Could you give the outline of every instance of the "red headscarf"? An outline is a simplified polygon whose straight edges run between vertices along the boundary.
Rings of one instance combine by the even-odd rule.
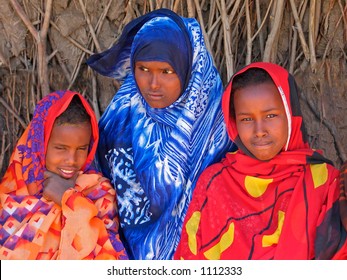
[[[236,73],[234,77],[252,68],[261,68],[270,75],[281,96],[287,116],[288,124],[288,140],[283,150],[269,161],[261,161],[254,157],[246,148],[239,137],[235,121],[230,112],[230,103],[233,78],[228,85],[223,96],[222,106],[229,136],[240,147],[237,152],[227,154],[224,160],[207,168],[199,178],[185,221],[180,243],[175,255],[176,259],[315,259],[346,258],[346,233],[341,226],[338,204],[339,189],[338,184],[339,172],[318,152],[310,148],[306,141],[296,84],[293,77],[283,68],[275,64],[259,62],[253,63]]]

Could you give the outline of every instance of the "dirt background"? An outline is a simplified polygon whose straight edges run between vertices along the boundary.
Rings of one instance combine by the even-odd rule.
[[[235,71],[252,61],[270,61],[280,64],[294,74],[301,89],[301,104],[309,136],[309,141],[313,148],[319,149],[339,167],[343,161],[347,160],[346,148],[347,138],[347,44],[347,1],[341,0],[313,1],[279,0],[275,1],[257,0],[203,0],[163,0],[159,1],[85,0],[0,0],[0,179],[7,167],[9,158],[18,139],[30,121],[36,102],[50,91],[61,89],[69,89],[82,92],[92,104],[99,117],[102,113],[119,86],[115,81],[97,75],[86,66],[85,61],[93,53],[107,49],[116,41],[124,25],[134,18],[154,9],[162,7],[169,8],[186,17],[196,17],[203,28],[208,47],[212,53],[225,85]]]

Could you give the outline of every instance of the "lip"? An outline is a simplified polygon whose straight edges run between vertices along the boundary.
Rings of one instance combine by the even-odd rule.
[[[272,145],[272,142],[255,142],[257,143],[252,143],[252,144],[255,148],[262,149],[268,148],[268,147]]]
[[[162,99],[163,95],[158,93],[149,93],[147,94],[148,98],[155,100],[157,100]]]
[[[60,175],[64,178],[69,179],[73,177],[76,173],[77,171],[76,169],[66,168],[59,168]]]

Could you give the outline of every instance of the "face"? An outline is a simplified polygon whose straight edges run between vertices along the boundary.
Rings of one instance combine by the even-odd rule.
[[[87,123],[75,124],[54,125],[48,143],[46,154],[46,169],[57,174],[66,179],[72,178],[83,166],[85,164],[88,154],[88,150],[91,137],[91,124],[86,122]]]
[[[178,76],[174,70],[171,65],[165,62],[153,61],[137,61],[135,64],[135,79],[138,86],[142,95],[151,108],[163,108],[167,107],[176,101],[180,97],[181,93],[181,84]]]
[[[261,84],[247,87],[236,91],[234,97],[234,103],[237,129],[242,142],[246,147],[257,159],[265,161],[271,159],[279,153],[286,144],[288,135],[288,123],[283,104],[279,93],[275,85],[270,83]]]

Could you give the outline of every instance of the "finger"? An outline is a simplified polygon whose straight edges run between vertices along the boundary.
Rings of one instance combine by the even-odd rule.
[[[53,173],[47,170],[45,170],[44,173],[44,179],[50,178],[51,177]]]
[[[42,194],[42,197],[48,201],[51,201],[50,197],[48,193],[44,187]]]
[[[72,178],[74,182],[75,182],[79,175],[83,174],[83,171],[80,171],[76,172]]]

